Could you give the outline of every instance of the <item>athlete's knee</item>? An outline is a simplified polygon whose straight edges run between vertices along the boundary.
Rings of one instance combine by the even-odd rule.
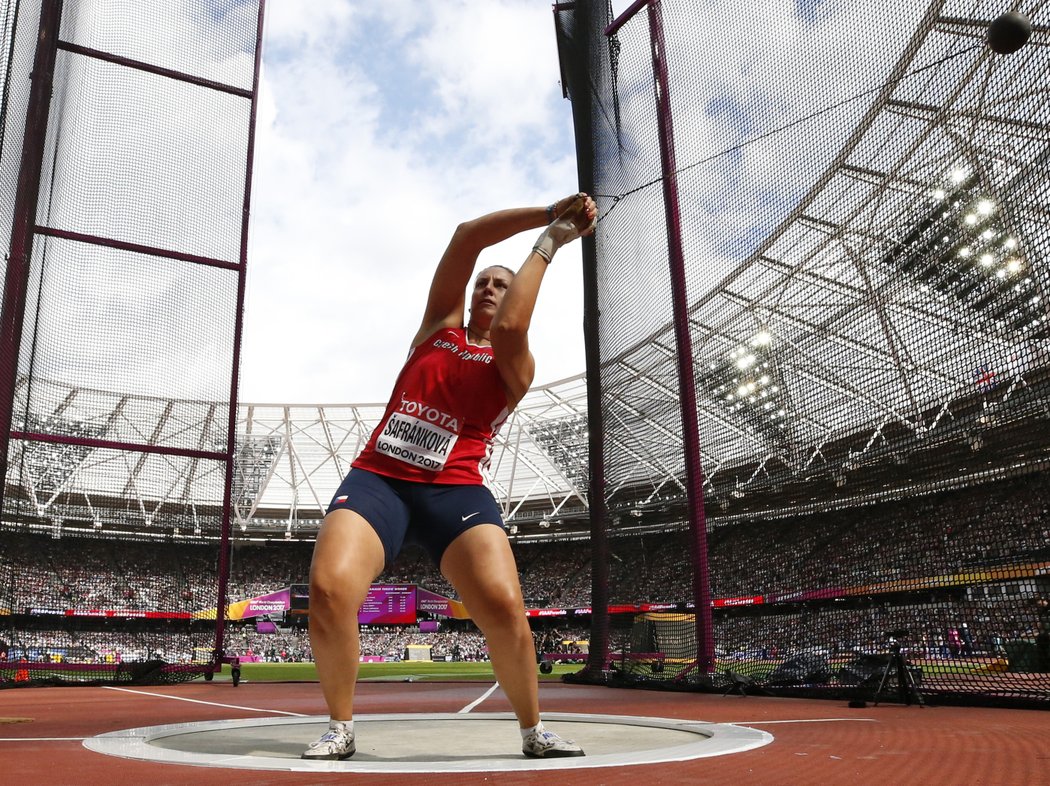
[[[309,587],[309,608],[311,615],[318,613],[322,615],[355,612],[364,600],[364,594],[356,589],[358,582],[349,570],[316,569],[311,571]]]
[[[524,624],[527,628],[527,622],[524,616],[524,606],[520,593],[514,585],[493,587],[486,591],[481,600],[480,616],[484,616],[486,622],[504,627]]]

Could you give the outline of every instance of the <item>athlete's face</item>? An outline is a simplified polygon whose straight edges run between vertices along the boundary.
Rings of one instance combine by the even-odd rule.
[[[471,313],[473,318],[491,321],[505,294],[513,278],[513,273],[502,267],[494,266],[482,270],[478,275],[475,281],[471,299]]]

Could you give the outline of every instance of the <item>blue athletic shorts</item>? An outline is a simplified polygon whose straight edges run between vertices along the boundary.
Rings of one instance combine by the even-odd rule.
[[[337,490],[327,512],[339,509],[350,509],[362,516],[378,534],[383,544],[388,565],[395,561],[405,541],[421,543],[439,567],[444,551],[458,535],[478,524],[493,524],[504,527],[500,509],[490,491],[482,485],[461,485],[435,484],[407,481],[391,478],[353,467]]]

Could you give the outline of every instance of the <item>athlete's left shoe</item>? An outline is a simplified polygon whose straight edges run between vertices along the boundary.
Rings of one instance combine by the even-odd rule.
[[[573,741],[564,739],[554,732],[545,729],[537,733],[530,734],[523,739],[523,755],[532,758],[554,758],[580,756],[586,755],[581,747]]]
[[[310,744],[305,752],[301,754],[301,758],[307,760],[344,760],[353,756],[356,751],[354,734],[344,727],[333,724],[317,741]]]

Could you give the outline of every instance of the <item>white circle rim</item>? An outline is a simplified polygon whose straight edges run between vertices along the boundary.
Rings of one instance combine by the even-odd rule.
[[[739,725],[665,718],[569,713],[543,713],[544,720],[583,723],[632,725],[694,733],[696,742],[638,751],[544,760],[510,758],[506,761],[478,760],[413,762],[315,761],[277,757],[196,753],[153,745],[153,741],[182,734],[252,727],[327,723],[327,716],[237,719],[148,726],[110,732],[85,739],[82,744],[89,750],[111,756],[164,763],[225,768],[309,772],[403,773],[484,772],[598,768],[686,761],[743,752],[767,745],[775,739],[767,732]],[[513,713],[428,714],[398,713],[354,716],[357,722],[395,721],[416,722],[513,720]]]

